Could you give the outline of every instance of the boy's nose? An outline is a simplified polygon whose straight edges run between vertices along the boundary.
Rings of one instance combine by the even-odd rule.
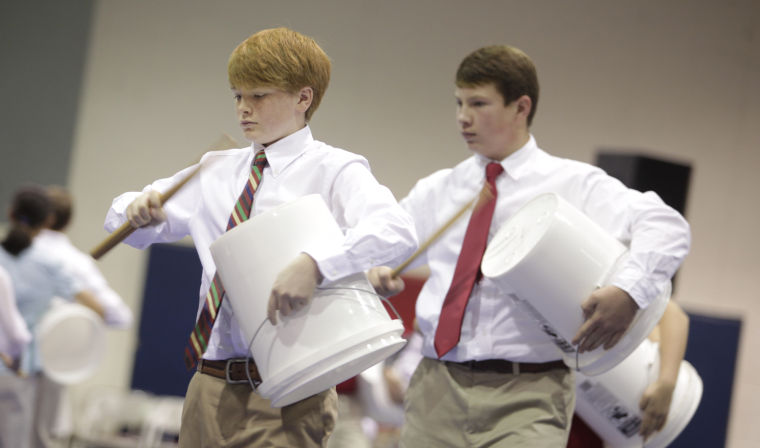
[[[250,114],[252,110],[251,108],[247,102],[243,100],[241,100],[237,105],[237,109],[240,113],[245,114]]]
[[[458,123],[459,124],[464,126],[465,125],[469,125],[471,121],[470,115],[469,114],[464,107],[457,109],[456,119]]]

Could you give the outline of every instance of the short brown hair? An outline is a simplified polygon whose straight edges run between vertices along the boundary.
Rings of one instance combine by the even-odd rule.
[[[539,92],[539,87],[535,65],[531,59],[523,52],[517,48],[506,45],[494,45],[483,47],[474,51],[464,58],[458,68],[456,75],[456,86],[461,87],[472,87],[492,83],[503,96],[505,105],[514,101],[523,95],[527,95],[532,100],[532,107],[526,122],[530,126],[537,107]]]
[[[47,186],[47,192],[52,204],[54,220],[50,226],[51,230],[61,231],[67,227],[71,219],[73,207],[73,200],[71,195],[64,187],[56,185]]]
[[[34,230],[43,228],[46,224],[52,211],[52,204],[44,188],[35,184],[20,187],[13,196],[10,212],[11,226],[6,236],[0,244],[11,255],[16,256],[31,245]]]
[[[327,55],[313,39],[290,29],[280,27],[257,32],[238,45],[230,56],[228,64],[228,78],[232,88],[250,88],[264,86],[275,87],[294,94],[304,87],[311,87],[313,91],[312,103],[305,116],[307,122],[318,107],[329,83],[331,68],[331,64]]]

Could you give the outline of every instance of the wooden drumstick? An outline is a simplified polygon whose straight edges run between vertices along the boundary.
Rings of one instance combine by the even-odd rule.
[[[463,206],[446,222],[424,242],[420,246],[411,256],[391,271],[391,277],[394,278],[398,277],[404,269],[420,255],[461,217],[469,208],[474,206],[478,208],[493,197],[491,190],[486,183],[477,196]]]
[[[97,260],[133,233],[137,228],[134,227],[127,221],[107,237],[99,244],[91,250],[90,255]],[[189,173],[179,182],[160,195],[160,202],[162,206],[167,201],[201,170],[202,164],[198,163],[198,166]],[[215,150],[239,147],[238,143],[228,135],[224,134],[218,141],[209,148],[209,150]]]
[[[90,253],[93,258],[97,260],[133,233],[137,228],[132,226],[129,221],[127,221],[102,241],[99,245],[92,249]],[[200,171],[202,165],[199,164],[195,169],[190,172],[187,176],[168,190],[160,195],[160,204],[162,205],[167,201],[194,176]]]

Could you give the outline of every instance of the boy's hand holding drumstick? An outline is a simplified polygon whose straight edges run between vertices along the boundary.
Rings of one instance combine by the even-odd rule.
[[[425,241],[419,247],[408,259],[395,268],[391,268],[387,266],[380,266],[372,268],[367,273],[368,279],[374,288],[376,293],[384,297],[388,297],[400,293],[404,288],[404,282],[399,276],[406,268],[461,217],[468,210],[472,207],[479,208],[494,197],[487,182],[478,194],[478,195],[459,209],[456,213]]]
[[[192,178],[199,172],[203,165],[199,162],[197,167],[171,188],[163,193],[153,190],[144,193],[139,196],[127,207],[126,212],[127,221],[105,239],[97,246],[91,250],[90,255],[97,260],[133,233],[137,228],[153,224],[157,224],[166,220],[166,215],[163,209],[163,204],[167,201]],[[209,147],[209,151],[233,148],[241,146],[234,139],[227,134],[223,134],[219,140]]]

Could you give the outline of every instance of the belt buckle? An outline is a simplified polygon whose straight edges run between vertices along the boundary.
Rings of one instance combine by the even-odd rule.
[[[240,380],[235,380],[231,379],[230,374],[230,368],[233,363],[241,362],[245,364],[245,368],[246,376],[250,377],[247,366],[248,358],[229,358],[226,363],[225,372],[226,382],[229,384],[240,384],[249,383],[248,378]]]

